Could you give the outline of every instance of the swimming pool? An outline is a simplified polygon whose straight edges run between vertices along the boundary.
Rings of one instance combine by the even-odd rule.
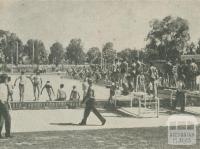
[[[42,77],[43,85],[47,82],[45,81],[50,81],[53,87],[54,93],[55,91],[55,96],[53,96],[53,99],[55,99],[57,94],[57,91],[61,83],[63,83],[65,87],[64,87],[67,94],[67,99],[69,99],[70,93],[73,85],[76,85],[78,91],[79,91],[82,101],[82,82],[78,80],[69,79],[61,77],[60,75],[54,74],[52,75],[44,74],[40,76]],[[96,97],[97,100],[107,100],[109,96],[109,89],[108,89],[105,87],[94,85]],[[25,90],[24,101],[30,101],[34,99],[33,91],[33,87],[31,82],[27,77],[25,85]],[[19,101],[19,94],[18,83],[19,83],[18,81],[14,89],[13,98],[14,101]],[[40,98],[41,101],[45,101],[48,100],[48,96],[45,89],[44,89],[43,93]],[[10,75],[12,84],[14,84],[15,79],[20,75]]]

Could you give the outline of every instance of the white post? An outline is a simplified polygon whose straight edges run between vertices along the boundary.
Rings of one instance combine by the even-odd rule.
[[[11,72],[13,75],[13,51],[12,53],[11,62],[12,68]]]
[[[34,42],[33,40],[33,44],[32,47],[33,45],[32,50],[32,64],[34,64],[34,50],[35,52],[34,47]]]
[[[16,65],[18,65],[18,41],[15,43],[17,44],[16,53]]]
[[[159,118],[160,105],[160,98],[157,97],[157,118]]]
[[[140,117],[141,113],[141,98],[137,98],[139,99],[139,106],[138,113],[138,117]]]
[[[132,109],[133,101],[133,93],[131,93],[131,99],[130,106]]]
[[[101,51],[101,69],[103,69],[103,53],[102,52],[104,51]]]
[[[116,105],[117,100],[118,90],[115,91],[114,100],[114,105],[116,108],[117,103]]]

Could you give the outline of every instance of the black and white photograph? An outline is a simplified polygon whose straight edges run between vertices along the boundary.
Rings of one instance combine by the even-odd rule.
[[[0,149],[200,149],[200,0],[0,0]]]

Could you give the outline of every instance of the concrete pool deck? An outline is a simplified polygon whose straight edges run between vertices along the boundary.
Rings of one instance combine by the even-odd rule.
[[[81,121],[83,114],[83,109],[58,109],[56,110],[21,110],[11,111],[12,121],[12,132],[29,132],[50,131],[54,131],[77,130],[84,130],[97,129],[120,128],[131,128],[150,127],[154,127],[167,126],[166,122],[170,116],[170,114],[165,114],[167,113],[160,114],[159,118],[154,117],[144,118],[126,117],[119,115],[121,114],[113,113],[109,112],[102,109],[99,109],[101,113],[106,119],[107,120],[105,125],[101,127],[101,122],[97,119],[93,113],[91,113],[88,119],[87,125],[86,126],[82,126],[76,125]],[[200,121],[200,117],[196,117],[198,121]]]

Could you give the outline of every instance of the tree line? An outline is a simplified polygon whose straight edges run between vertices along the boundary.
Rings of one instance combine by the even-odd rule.
[[[136,57],[138,57],[144,61],[155,60],[161,59],[164,60],[173,60],[180,59],[180,55],[185,54],[200,54],[200,39],[196,46],[194,42],[190,42],[189,25],[188,21],[180,17],[167,16],[161,20],[155,19],[151,20],[149,24],[150,30],[145,38],[146,44],[143,49],[135,49],[128,48],[124,49],[119,52],[115,49],[112,42],[108,42],[104,44],[102,50],[97,47],[92,47],[85,52],[83,45],[82,39],[71,39],[67,47],[63,47],[61,43],[57,42],[53,43],[49,50],[47,50],[42,40],[36,39],[29,39],[25,44],[15,33],[11,33],[8,31],[0,30],[0,63],[4,63],[23,64],[53,64],[57,65],[66,63],[67,64],[83,64],[87,63],[92,64],[100,64],[103,56],[107,63],[112,63],[116,57],[117,58],[126,59],[129,63]]]

